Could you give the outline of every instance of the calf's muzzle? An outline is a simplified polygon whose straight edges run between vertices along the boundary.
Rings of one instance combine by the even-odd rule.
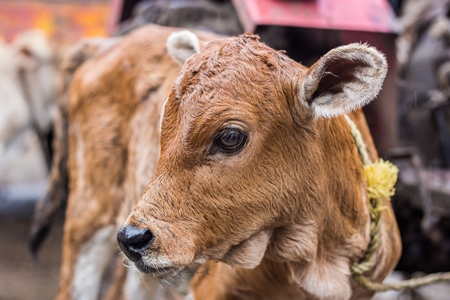
[[[151,231],[147,229],[143,229],[132,226],[123,226],[119,231],[117,235],[117,240],[120,248],[131,261],[136,262],[140,259],[146,250],[150,248],[154,240],[154,236]]]

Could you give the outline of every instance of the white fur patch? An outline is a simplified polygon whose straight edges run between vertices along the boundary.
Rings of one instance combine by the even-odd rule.
[[[146,280],[144,286],[143,279],[143,274],[133,265],[128,268],[127,274],[124,291],[125,296],[125,300],[149,300],[164,299],[164,290],[157,279],[150,279]]]
[[[172,267],[173,265],[170,260],[160,256],[156,256],[152,254],[154,253],[149,253],[149,254],[142,256],[141,260],[145,265],[150,266],[154,268],[165,268]]]
[[[189,292],[189,281],[180,281],[185,284],[181,287],[175,286],[170,282],[167,286],[162,285],[160,280],[153,277],[144,275],[133,264],[128,268],[124,291],[125,300],[150,300],[173,299],[180,299]],[[185,292],[177,294],[178,288]],[[179,279],[178,276],[174,279]],[[188,277],[191,278],[192,274]]]
[[[168,38],[166,43],[166,47],[170,56],[181,65],[182,65],[195,53],[199,52],[200,48],[200,44],[197,36],[193,33],[187,30],[183,30],[176,32],[172,33]]]
[[[339,258],[329,259],[322,262],[314,261],[307,270],[305,278],[301,282],[300,286],[309,293],[323,300],[343,300],[350,299],[352,292],[349,279],[350,275],[349,262],[347,258]]]
[[[189,291],[191,292],[187,293],[189,294],[185,296],[184,300],[195,300],[195,298],[194,294],[192,290]]]
[[[72,298],[75,300],[94,300],[98,299],[102,278],[105,271],[113,256],[115,249],[115,240],[116,226],[110,225],[96,232],[96,233],[88,243],[84,245],[76,263],[72,292]]]

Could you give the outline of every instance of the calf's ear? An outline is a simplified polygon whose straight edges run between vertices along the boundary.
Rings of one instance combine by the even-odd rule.
[[[166,42],[166,47],[168,52],[171,57],[181,65],[183,65],[186,61],[189,58],[200,50],[200,43],[198,37],[193,33],[187,30],[184,30],[172,33],[168,38]]]
[[[315,63],[307,72],[301,84],[300,95],[300,101],[311,108],[316,117],[325,117],[329,118],[344,114],[361,107],[367,104],[374,99],[380,90],[387,73],[387,63],[384,55],[374,48],[361,44],[351,44],[331,50]]]

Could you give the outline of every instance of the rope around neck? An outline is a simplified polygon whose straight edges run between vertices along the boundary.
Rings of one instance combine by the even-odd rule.
[[[450,272],[430,274],[426,276],[392,283],[378,283],[374,282],[368,277],[363,274],[372,269],[375,263],[374,255],[380,244],[381,240],[381,228],[382,220],[381,216],[384,209],[382,205],[382,199],[388,199],[395,194],[394,186],[398,175],[398,168],[390,162],[380,159],[376,162],[372,162],[369,157],[363,138],[355,123],[346,115],[346,119],[351,129],[360,157],[362,161],[367,185],[370,207],[370,240],[366,251],[361,259],[354,263],[350,268],[353,279],[362,287],[372,292],[380,292],[392,290],[398,290],[411,289],[437,282],[450,280]]]

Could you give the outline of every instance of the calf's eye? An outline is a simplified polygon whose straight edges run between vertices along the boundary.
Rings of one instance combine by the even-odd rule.
[[[233,127],[225,128],[218,132],[214,139],[214,140],[210,154],[214,154],[218,152],[229,154],[235,154],[239,152],[245,145],[247,140],[247,134],[238,128]]]

